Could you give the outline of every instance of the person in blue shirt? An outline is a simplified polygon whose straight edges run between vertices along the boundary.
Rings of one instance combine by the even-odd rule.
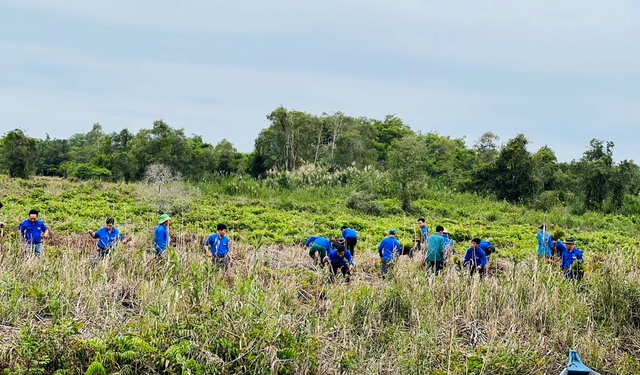
[[[482,241],[478,238],[474,238],[471,242],[471,247],[467,250],[463,264],[464,267],[468,266],[470,270],[470,275],[473,276],[476,271],[479,273],[481,279],[483,279],[485,274],[485,270],[487,263],[487,259],[486,255],[484,251],[480,246]]]
[[[381,273],[382,279],[385,279],[388,272],[393,266],[394,259],[396,253],[399,257],[402,253],[402,246],[396,237],[398,232],[394,229],[389,229],[389,235],[379,244],[378,251],[382,262],[382,266]]]
[[[114,226],[115,219],[111,217],[106,220],[106,226],[99,229],[95,232],[88,230],[88,234],[94,239],[98,239],[97,243],[99,259],[103,259],[110,255],[111,251],[120,243],[128,243],[131,239],[131,237],[125,239],[123,235]]]
[[[49,230],[42,220],[38,220],[39,211],[32,209],[29,213],[29,218],[20,224],[18,230],[25,242],[25,243],[29,250],[34,252],[37,257],[42,256],[42,238],[45,238],[49,236]]]
[[[316,266],[320,261],[320,267],[323,268],[324,264],[323,260],[331,249],[331,242],[327,238],[323,237],[315,236],[311,236],[305,244],[305,247],[310,247],[309,256],[313,259]],[[317,252],[319,254],[319,258],[315,257]]]
[[[488,257],[493,253],[497,251],[491,242],[483,240],[479,243],[478,247],[482,249],[487,257]]]
[[[566,249],[563,253],[562,257],[561,268],[564,272],[565,278],[569,279],[573,279],[580,280],[583,276],[583,271],[581,267],[574,266],[574,262],[578,262],[584,265],[583,252],[576,248],[575,247],[575,243],[573,237],[566,238]]]
[[[538,250],[538,256],[540,257],[544,256],[547,257],[551,257],[551,247],[553,247],[553,240],[550,234],[546,231],[546,227],[543,225],[541,225],[537,234]]]
[[[418,220],[418,224],[420,228],[421,232],[420,242],[421,246],[422,249],[426,249],[430,235],[428,228],[425,223],[425,219],[423,218],[419,218]]]
[[[350,282],[351,271],[352,271],[354,267],[354,263],[350,251],[346,249],[344,245],[340,245],[334,250],[330,250],[323,260],[323,262],[330,265],[330,281],[334,283],[335,277],[337,274],[338,270],[340,270],[346,282]]]
[[[445,227],[442,233],[442,237],[444,238],[445,246],[445,260],[446,260],[452,257],[455,252],[455,244],[454,240],[450,238],[450,234],[446,228]]]
[[[157,226],[154,232],[153,244],[157,256],[161,257],[165,255],[170,241],[168,230],[169,223],[171,219],[167,214],[161,215]]]
[[[345,239],[341,237],[342,238],[339,238],[335,241],[331,243],[331,248],[335,250],[339,245],[345,246]]]
[[[568,250],[565,244],[562,240],[558,239],[559,240],[554,240],[554,246],[556,250],[556,252],[559,256],[561,258],[563,253]]]
[[[353,229],[346,226],[342,226],[341,228],[342,236],[345,240],[346,245],[346,249],[349,250],[352,256],[355,256],[355,249],[357,242],[358,237],[356,231]]]
[[[221,223],[217,225],[217,233],[212,234],[207,240],[204,245],[205,252],[210,252],[212,256],[212,263],[217,266],[222,265],[225,272],[227,271],[230,263],[232,262],[229,250],[229,239],[226,235],[227,231],[227,226]]]

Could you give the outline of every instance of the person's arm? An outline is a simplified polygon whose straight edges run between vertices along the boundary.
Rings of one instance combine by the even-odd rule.
[[[396,252],[397,253],[399,257],[400,256],[402,255],[402,245],[396,238],[395,242]]]
[[[313,236],[311,237],[306,241],[305,246],[305,247],[309,247],[315,240],[318,237]]]
[[[50,233],[49,229],[44,223],[43,221],[42,224],[43,237],[49,237],[49,233]]]
[[[382,259],[383,254],[382,251],[383,251],[384,239],[379,245],[378,249],[379,255]]]
[[[88,230],[87,232],[93,240],[94,238],[95,240],[95,232],[91,230]]]
[[[347,251],[346,253],[346,257],[349,265],[349,270],[352,270],[354,266],[354,264],[352,256],[350,252],[351,251]]]
[[[468,249],[464,259],[463,266],[466,266],[470,260],[472,255],[472,251],[469,251],[472,249]]]
[[[583,254],[581,251],[577,256],[577,258],[580,262],[584,264]]]

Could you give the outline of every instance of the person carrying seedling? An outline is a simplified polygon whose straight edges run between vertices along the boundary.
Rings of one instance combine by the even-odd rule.
[[[466,253],[464,261],[462,266],[469,266],[470,272],[470,276],[473,276],[476,271],[480,274],[480,279],[484,278],[487,261],[486,255],[484,251],[479,245],[483,242],[478,238],[474,238],[471,242],[471,247],[469,247]]]
[[[114,225],[115,220],[110,216],[106,221],[106,226],[99,229],[95,232],[91,230],[87,231],[91,238],[98,239],[97,243],[98,251],[98,256],[101,260],[110,255],[111,251],[115,249],[119,243],[128,243],[131,239],[131,237],[125,238]]]
[[[568,279],[572,279],[581,280],[584,274],[583,267],[584,261],[583,256],[583,252],[576,248],[575,247],[575,243],[573,237],[566,238],[566,251],[563,252],[562,259],[561,268],[564,272],[564,276]]]
[[[346,249],[349,250],[352,256],[355,256],[355,249],[357,242],[358,237],[356,232],[354,229],[350,228],[347,226],[342,226],[341,228],[342,236],[345,240],[346,244]]]
[[[425,219],[423,218],[419,218],[418,220],[418,224],[420,228],[421,234],[420,241],[421,249],[425,249],[427,245],[430,235],[428,228],[425,223]]]
[[[311,236],[305,244],[305,247],[310,247],[309,255],[314,261],[314,265],[320,263],[320,267],[324,269],[324,263],[322,260],[327,256],[327,252],[331,250],[331,242],[327,238],[323,237],[315,236]],[[316,257],[316,253],[318,253],[320,258]]]
[[[547,231],[546,225],[541,225],[537,234],[538,250],[538,256],[540,257],[544,256],[547,257],[551,257],[551,247],[553,247],[553,241],[551,235]]]
[[[445,243],[443,235],[444,227],[439,224],[436,228],[436,233],[429,236],[426,257],[425,261],[427,265],[427,273],[435,273],[437,276],[443,268],[444,264],[445,254]]]
[[[207,240],[204,245],[205,252],[210,252],[212,256],[212,263],[216,266],[222,265],[225,272],[227,272],[229,265],[232,261],[230,256],[229,247],[229,239],[226,235],[227,231],[227,226],[221,223],[217,225],[217,233],[212,234]]]
[[[399,257],[402,253],[402,246],[397,239],[397,233],[396,229],[390,229],[388,233],[389,235],[384,239],[383,239],[378,248],[378,251],[381,258],[381,276],[383,280],[385,279],[388,271],[393,267],[395,255],[396,253]]]
[[[330,282],[334,282],[337,274],[338,270],[340,270],[346,282],[350,282],[351,271],[353,270],[354,266],[352,256],[349,250],[346,250],[345,246],[339,245],[337,248],[328,252],[327,256],[324,257],[323,262],[330,265]]]
[[[43,221],[38,219],[39,211],[32,208],[29,213],[29,218],[20,224],[18,230],[24,240],[28,250],[33,251],[37,257],[41,257],[42,253],[42,238],[45,238],[49,236],[49,230]]]
[[[168,230],[169,223],[171,219],[168,214],[162,214],[159,219],[158,225],[154,232],[153,244],[157,256],[160,257],[164,256],[168,247],[170,240]]]

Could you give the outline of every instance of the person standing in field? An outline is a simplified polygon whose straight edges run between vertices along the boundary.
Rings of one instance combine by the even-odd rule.
[[[576,248],[575,247],[575,243],[573,237],[566,238],[566,251],[563,252],[562,259],[561,268],[564,272],[565,278],[570,279],[574,279],[578,280],[582,279],[584,273],[582,269],[582,263],[584,265],[583,252]]]
[[[443,236],[445,244],[445,260],[450,258],[451,257],[455,254],[455,241],[450,238],[450,234],[446,228],[444,228],[442,236]]]
[[[346,282],[350,282],[351,271],[352,271],[354,267],[354,263],[350,251],[345,249],[345,246],[339,245],[336,250],[331,249],[325,257],[324,256],[323,262],[329,264],[330,268],[330,281],[334,283],[338,270],[340,270]]]
[[[0,221],[0,227],[1,237],[4,237],[4,229],[5,225],[4,222]],[[1,213],[3,205],[1,201],[0,204],[0,213]]]
[[[381,260],[381,275],[382,279],[385,279],[388,272],[393,266],[396,253],[399,257],[402,253],[402,246],[397,239],[397,233],[396,229],[390,229],[388,233],[389,235],[379,244],[378,250]]]
[[[355,249],[357,242],[358,237],[356,232],[354,229],[350,228],[347,226],[342,226],[341,228],[342,236],[345,240],[346,244],[346,249],[349,250],[352,256],[355,256]]]
[[[97,243],[98,251],[98,256],[101,260],[110,255],[111,251],[115,249],[119,243],[128,243],[131,239],[131,237],[125,238],[114,225],[115,220],[110,216],[106,221],[106,226],[99,229],[95,232],[88,230],[90,237],[94,239],[98,239]]]
[[[444,239],[442,235],[444,230],[443,226],[440,225],[436,227],[436,233],[432,234],[429,238],[426,257],[425,261],[427,265],[427,273],[435,273],[437,276],[443,268],[444,264],[445,254],[445,243]]]
[[[29,213],[29,218],[20,224],[18,230],[30,252],[33,251],[37,257],[41,257],[42,253],[42,237],[47,238],[49,235],[49,230],[43,221],[38,219],[39,211],[32,208]]]
[[[154,232],[153,244],[157,256],[160,257],[164,256],[168,247],[170,240],[168,229],[169,224],[171,219],[168,214],[164,214],[160,216],[158,224]]]
[[[320,263],[320,267],[324,269],[324,264],[323,260],[331,249],[331,243],[326,237],[313,236],[309,238],[305,244],[305,247],[310,247],[309,255],[314,261],[314,265]],[[319,257],[316,257],[316,253],[318,253]]]
[[[480,246],[482,241],[478,238],[474,238],[471,242],[471,247],[467,250],[463,264],[463,266],[469,266],[470,271],[470,275],[473,276],[476,271],[480,274],[480,279],[483,279],[485,275],[485,271],[487,263],[487,259],[486,255],[484,251]]]
[[[538,257],[546,256],[547,258],[551,256],[551,247],[553,247],[553,241],[550,235],[546,230],[547,229],[545,225],[541,225],[537,234],[538,250]]]
[[[420,241],[421,249],[426,249],[426,248],[430,235],[428,228],[425,223],[425,219],[423,218],[419,218],[418,220],[418,224],[420,228],[421,234]]]
[[[229,247],[229,239],[226,235],[227,231],[227,226],[221,223],[217,225],[217,233],[212,234],[207,240],[204,245],[205,252],[210,252],[212,256],[212,263],[217,266],[221,265],[226,273],[232,260],[231,262]]]

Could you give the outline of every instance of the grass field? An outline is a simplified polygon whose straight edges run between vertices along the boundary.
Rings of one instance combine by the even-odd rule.
[[[50,179],[16,180],[0,177],[0,199],[5,205],[0,219],[14,228],[35,207],[53,231],[41,260],[26,256],[16,237],[4,237],[0,254],[0,366],[6,374],[164,373],[221,374],[367,373],[398,374],[558,374],[564,366],[569,349],[577,349],[586,364],[604,374],[640,374],[640,255],[637,236],[640,225],[637,218],[589,213],[577,217],[561,207],[546,213],[444,189],[428,191],[414,204],[415,216],[404,216],[395,200],[382,201],[383,212],[374,216],[347,209],[344,201],[354,193],[349,187],[330,188],[276,189],[254,181],[226,180],[211,184],[165,186],[159,192],[150,186]],[[379,280],[380,262],[374,249],[389,228],[398,228],[400,240],[410,244],[417,215],[425,216],[430,229],[443,223],[456,239],[458,254],[467,248],[469,239],[478,235],[494,242],[501,252],[491,260],[491,276],[481,283],[451,263],[441,277],[427,277],[419,260],[401,259],[390,280]],[[354,282],[329,284],[326,271],[315,269],[301,245],[309,235],[337,236],[343,223],[356,228],[361,235]],[[560,229],[573,236],[585,254],[588,269],[582,284],[564,281],[555,263],[539,262],[535,256],[535,231],[544,220],[553,231]],[[116,226],[135,237],[132,245],[120,248],[112,258],[93,267],[94,245],[85,231],[100,227],[108,215],[116,217]],[[215,273],[200,246],[219,221],[229,225],[235,263],[228,275]],[[150,243],[159,207],[175,212],[171,230],[175,243],[165,261],[155,260]]]

